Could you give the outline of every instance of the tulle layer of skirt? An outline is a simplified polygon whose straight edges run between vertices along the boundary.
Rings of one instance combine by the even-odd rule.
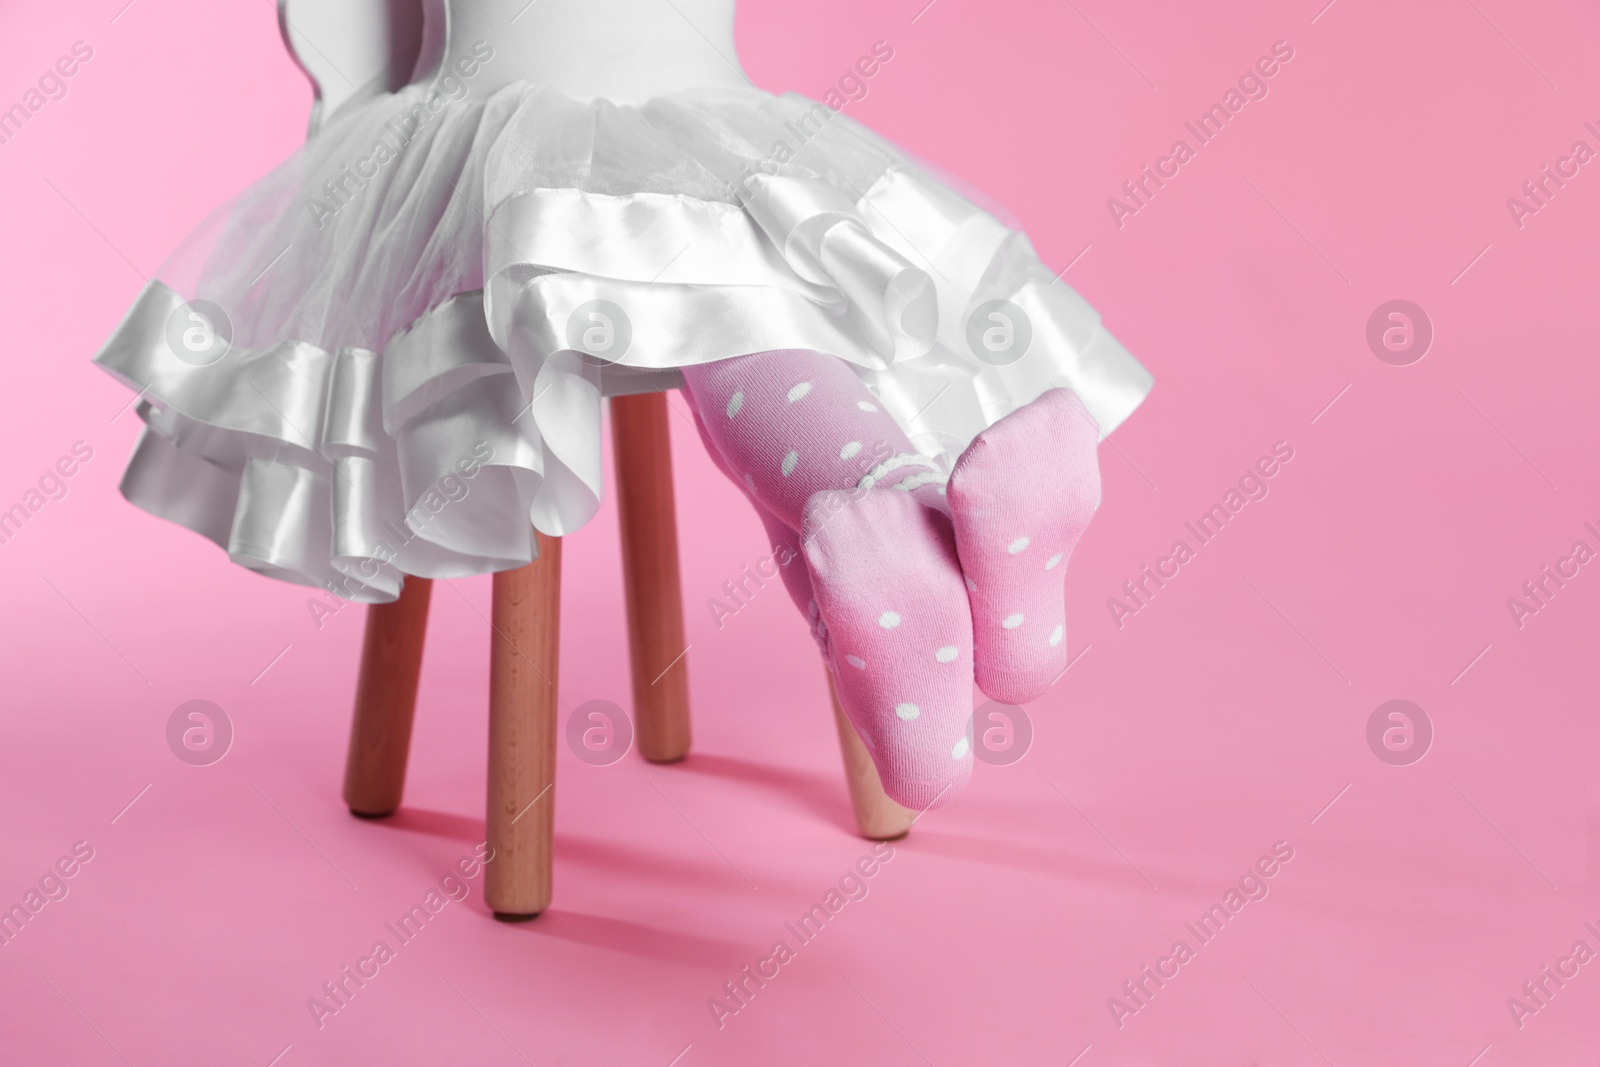
[[[209,537],[245,567],[371,603],[395,599],[407,574],[448,578],[523,565],[534,556],[533,529],[562,536],[594,516],[602,490],[600,435],[603,397],[675,387],[682,367],[759,351],[814,348],[847,361],[925,454],[947,465],[980,430],[1056,385],[1073,389],[1109,434],[1149,392],[1151,377],[1101,325],[1097,312],[1039,261],[1025,237],[868,130],[804,97],[721,89],[679,94],[636,107],[581,102],[520,82],[481,99],[447,100],[419,86],[377,98],[338,116],[285,164],[213,214],[146,288],[96,361],[137,390],[144,427],[122,485],[133,503]]]

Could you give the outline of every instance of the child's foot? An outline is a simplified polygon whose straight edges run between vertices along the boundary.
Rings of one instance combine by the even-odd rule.
[[[1098,425],[1076,396],[1066,389],[1052,389],[978,434],[956,463],[947,490],[959,557],[969,594],[975,645],[975,677],[980,688],[991,699],[1020,705],[1041,695],[1066,666],[1064,577],[1070,555],[1099,504],[1100,484],[1097,460]]]
[[[924,506],[908,493],[880,489],[856,493],[820,492],[807,502],[802,539],[841,705],[871,754],[887,794],[914,811],[946,805],[962,791],[973,769],[967,725],[971,715],[972,635],[970,611],[948,518]]]

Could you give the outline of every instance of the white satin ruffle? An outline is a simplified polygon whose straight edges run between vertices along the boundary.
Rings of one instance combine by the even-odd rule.
[[[131,502],[208,536],[245,567],[370,603],[394,600],[406,574],[443,578],[522,566],[535,552],[532,529],[559,536],[581,527],[599,508],[601,398],[681,385],[680,367],[759,351],[805,348],[846,359],[924,453],[947,467],[977,432],[1056,385],[1073,388],[1109,434],[1147,394],[1152,379],[1100,324],[1098,313],[1040,263],[1026,240],[853,123],[799,97],[717,89],[621,109],[519,84],[420,121],[381,169],[361,158],[349,179],[351,155],[418,110],[409,89],[370,102],[323,131],[294,159],[213,217],[145,291],[95,361],[142,393],[138,411],[146,423],[122,484]],[[220,357],[199,362],[173,339],[196,310],[222,320]],[[995,311],[1017,346],[998,355],[974,349]],[[794,140],[803,121],[816,125],[792,159],[773,164],[770,138]]]

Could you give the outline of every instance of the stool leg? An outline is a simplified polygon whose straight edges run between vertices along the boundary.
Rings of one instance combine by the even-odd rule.
[[[916,814],[888,797],[884,791],[880,778],[862,741],[844,713],[838,699],[831,673],[829,671],[829,691],[840,741],[844,764],[856,822],[861,836],[873,840],[893,840],[905,836],[910,830]]]
[[[639,751],[651,762],[673,762],[685,758],[690,746],[687,665],[666,396],[657,393],[611,398],[611,408],[629,636],[634,712]]]
[[[343,797],[353,815],[369,819],[390,815],[398,809],[402,798],[431,592],[431,579],[407,577],[397,602],[369,606],[343,788]]]
[[[492,859],[486,866],[485,901],[498,918],[509,922],[533,919],[549,905],[552,892],[552,859],[557,697],[561,540],[538,534],[538,558],[528,566],[493,575],[487,816],[487,837]]]

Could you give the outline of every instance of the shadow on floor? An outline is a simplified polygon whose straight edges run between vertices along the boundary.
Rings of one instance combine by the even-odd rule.
[[[534,921],[507,926],[509,933],[555,939],[675,965],[688,965],[711,973],[734,972],[750,953],[752,946],[627,920],[568,910],[556,906]]]
[[[680,766],[686,772],[755,786],[786,799],[818,819],[855,836],[856,829],[844,773],[824,774],[718,754],[691,753]]]

